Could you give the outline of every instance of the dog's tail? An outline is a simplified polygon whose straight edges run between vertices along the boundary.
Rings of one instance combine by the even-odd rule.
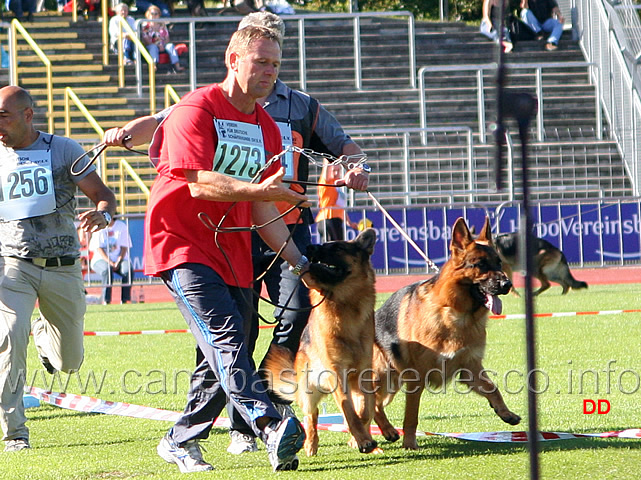
[[[562,294],[566,294],[569,288],[578,289],[588,288],[588,284],[584,281],[576,280],[571,273],[567,260],[564,254],[561,251],[560,268],[556,268],[552,275],[548,275],[549,279],[562,285],[563,289]]]
[[[272,345],[261,367],[262,373],[268,384],[270,391],[276,395],[288,401],[295,401],[297,386],[297,378],[294,366],[295,355],[289,350],[280,346]]]

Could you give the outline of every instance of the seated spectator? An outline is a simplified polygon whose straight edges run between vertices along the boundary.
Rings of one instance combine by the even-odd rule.
[[[504,52],[507,53],[511,52],[513,48],[513,44],[510,37],[510,33],[506,25],[503,26],[503,33],[499,41],[499,33],[501,22],[500,13],[501,7],[499,3],[500,0],[484,0],[482,8],[482,18],[480,28],[481,33],[493,41],[497,43],[501,42]],[[504,0],[503,13],[505,18],[507,14],[508,6],[508,0]]]
[[[152,0],[154,1],[146,0],[136,0],[136,7],[138,12],[147,12],[152,6],[156,6],[161,12],[160,17],[170,17],[173,13],[171,8],[168,3],[165,3],[159,0]]]
[[[119,3],[114,8],[115,15],[109,20],[109,31],[111,48],[114,53],[118,53],[118,47],[117,42],[122,28],[123,34],[123,53],[126,66],[134,63],[134,51],[135,45],[133,41],[119,24],[120,22],[118,18],[124,18],[135,33],[136,29],[134,17],[129,16],[129,8],[127,4],[123,3]]]
[[[91,269],[102,276],[103,291],[102,304],[110,304],[112,299],[112,285],[115,274],[119,275],[122,279],[121,303],[129,303],[131,299],[131,293],[132,271],[129,259],[129,250],[132,245],[126,222],[114,218],[108,227],[92,234],[89,244],[91,255]]]
[[[10,10],[18,21],[23,22],[25,12],[27,15],[27,21],[32,22],[34,17],[33,14],[35,13],[37,4],[36,0],[6,0],[5,6],[8,12]]]
[[[556,0],[521,0],[521,19],[539,38],[543,38],[542,32],[550,33],[545,46],[546,51],[552,51],[557,50],[559,41],[563,31],[564,18],[558,6]]]
[[[186,70],[179,62],[179,56],[174,44],[170,42],[169,32],[165,23],[156,21],[149,21],[142,24],[142,40],[155,63],[159,64],[160,54],[165,52],[169,55],[171,63],[175,72],[180,72]],[[159,18],[161,14],[160,10],[157,6],[153,5],[145,12],[145,17],[149,19]]]
[[[208,16],[208,13],[206,9],[204,4],[204,0],[187,0],[186,2],[190,16]]]

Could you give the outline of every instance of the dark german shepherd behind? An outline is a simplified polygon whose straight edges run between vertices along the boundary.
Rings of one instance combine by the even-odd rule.
[[[550,281],[558,283],[563,287],[562,294],[566,294],[570,288],[575,289],[589,288],[586,282],[576,280],[571,274],[566,257],[561,250],[542,238],[534,237],[533,276],[539,280],[541,287],[532,294],[536,296],[551,287]],[[519,239],[517,232],[497,235],[495,239],[495,246],[503,263],[503,269],[512,281],[513,271],[524,269],[518,249]],[[516,290],[512,290],[517,294]]]
[[[374,401],[371,369],[374,339],[375,274],[370,262],[377,236],[373,229],[367,229],[352,241],[335,241],[307,247],[307,255],[311,263],[309,272],[319,291],[310,288],[310,298],[312,305],[317,305],[312,311],[307,325],[302,335],[300,347],[294,359],[288,350],[272,347],[264,365],[266,376],[272,391],[281,396],[291,400],[295,399],[305,415],[306,438],[304,448],[307,455],[316,455],[318,448],[318,405],[323,397],[331,393],[342,412],[352,435],[349,444],[364,453],[378,452],[377,443],[372,439],[369,428],[373,412]]]
[[[486,344],[486,325],[490,310],[500,314],[501,302],[497,296],[510,292],[511,283],[501,268],[501,261],[492,243],[491,230],[487,217],[481,235],[475,241],[463,219],[459,218],[453,227],[450,248],[451,256],[437,276],[408,286],[394,293],[375,314],[376,342],[373,365],[377,382],[375,420],[387,440],[394,441],[400,437],[385,415],[384,409],[404,383],[406,394],[403,448],[417,449],[416,434],[421,394],[428,384],[434,387],[442,386],[455,375],[475,392],[485,397],[501,419],[512,425],[520,423],[520,417],[509,410],[497,388],[487,376],[482,363]]]

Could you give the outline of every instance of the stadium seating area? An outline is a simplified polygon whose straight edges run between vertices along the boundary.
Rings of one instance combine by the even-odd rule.
[[[365,17],[360,20],[360,56],[354,56],[353,22],[347,18],[306,20],[304,44],[306,90],[322,102],[365,149],[376,174],[371,189],[385,203],[439,203],[470,199],[474,201],[504,201],[519,191],[496,193],[492,191],[494,149],[490,126],[495,119],[495,70],[486,67],[497,59],[495,48],[474,27],[458,22],[415,22],[416,69],[427,66],[431,69],[422,76],[425,109],[422,113],[418,85],[412,85],[408,40],[408,24],[405,18]],[[544,115],[530,125],[530,158],[532,189],[535,199],[610,197],[631,195],[631,187],[615,142],[607,137],[607,123],[597,124],[596,93],[580,48],[567,31],[557,52],[546,52],[538,42],[520,42],[506,59],[508,63],[508,88],[536,94],[537,81],[543,94],[538,106]],[[124,87],[119,88],[116,56],[110,53],[108,66],[103,64],[100,20],[80,20],[73,24],[70,17],[40,12],[35,21],[24,26],[52,63],[55,134],[65,134],[65,86],[70,88],[103,129],[118,126],[135,117],[149,113],[148,71],[142,68],[143,96],[137,94],[135,69],[127,66]],[[224,48],[239,18],[231,16],[227,22],[200,22],[195,30],[195,67],[197,87],[224,78]],[[144,212],[145,196],[128,175],[122,184],[119,159],[124,156],[149,187],[155,174],[146,158],[115,150],[106,155],[107,182],[118,192],[125,188],[128,213]],[[46,68],[22,36],[18,35],[18,83],[31,91],[39,102],[38,127],[47,131]],[[301,85],[299,62],[301,41],[297,21],[284,17],[287,29],[281,78],[295,88]],[[160,67],[155,79],[157,109],[164,107],[164,85],[171,85],[180,96],[191,90],[189,71],[171,75]],[[99,136],[76,105],[71,104],[71,136],[88,147],[99,141]],[[506,159],[512,154],[515,166],[520,162],[519,141],[514,122],[508,122],[512,142],[506,149]],[[174,23],[171,36],[179,43],[189,43],[188,23]],[[2,84],[8,83],[8,69],[0,70]],[[355,61],[361,64],[360,78],[355,78]],[[421,134],[421,116],[425,127],[436,130]],[[188,66],[190,57],[180,60]]]

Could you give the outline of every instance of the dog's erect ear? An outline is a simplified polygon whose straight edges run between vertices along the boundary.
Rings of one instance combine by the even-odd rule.
[[[474,241],[472,236],[463,218],[459,217],[456,221],[452,230],[452,241],[451,239],[450,249],[453,254],[457,253],[465,249],[468,245]]]
[[[486,216],[484,225],[480,234],[476,241],[482,242],[486,242],[489,246],[493,246],[492,233],[489,217]]]
[[[367,251],[370,257],[373,253],[377,237],[376,232],[373,228],[368,228],[358,235],[354,241],[356,243],[362,248]]]

